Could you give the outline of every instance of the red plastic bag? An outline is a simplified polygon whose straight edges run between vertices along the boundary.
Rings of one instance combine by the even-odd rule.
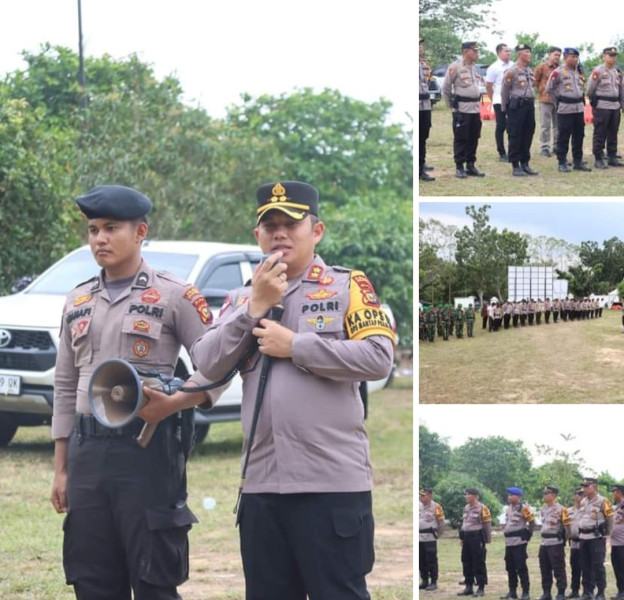
[[[589,102],[585,104],[584,113],[584,122],[587,126],[587,124],[592,124],[593,122],[593,110]]]
[[[480,114],[482,120],[495,120],[495,113],[490,99],[487,95],[483,95],[481,99]]]

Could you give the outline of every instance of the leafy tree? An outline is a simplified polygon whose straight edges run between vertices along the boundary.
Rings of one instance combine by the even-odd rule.
[[[502,506],[495,493],[489,489],[475,477],[464,473],[452,472],[436,485],[434,497],[443,507],[445,512],[445,516],[449,521],[453,528],[459,528],[462,522],[463,510],[466,504],[464,489],[471,487],[476,487],[479,491],[479,500],[489,508],[492,516],[492,523],[497,524],[499,515],[501,514]]]
[[[419,481],[421,486],[432,487],[436,486],[439,481],[448,474],[450,465],[451,451],[450,447],[445,439],[440,437],[437,433],[429,431],[427,427],[419,425]]]
[[[513,441],[499,436],[483,438],[471,438],[463,445],[453,450],[452,455],[452,470],[465,473],[480,481],[497,495],[498,499],[504,502],[507,497],[506,489],[511,485],[523,486],[532,463],[530,455],[522,441]]]

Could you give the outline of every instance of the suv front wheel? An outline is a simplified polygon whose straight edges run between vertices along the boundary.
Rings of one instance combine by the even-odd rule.
[[[14,436],[18,428],[18,426],[11,417],[3,414],[0,418],[0,447],[5,447],[10,443]]]

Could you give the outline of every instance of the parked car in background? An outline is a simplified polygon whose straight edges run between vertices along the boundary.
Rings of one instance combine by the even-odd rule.
[[[440,101],[442,97],[441,87],[436,77],[432,76],[429,82],[428,91],[429,89],[429,94],[432,105]]]
[[[61,317],[66,294],[77,285],[98,273],[99,269],[88,246],[83,246],[62,258],[20,291],[10,296],[0,297],[0,448],[10,442],[19,427],[49,424],[52,416],[54,370],[60,335]],[[141,254],[153,268],[168,271],[199,288],[207,299],[215,317],[230,290],[241,286],[250,279],[254,268],[263,259],[259,247],[252,245],[181,241],[145,241]],[[210,411],[195,410],[196,442],[205,440],[211,423],[240,420],[242,382],[238,374]],[[182,348],[174,374],[184,379],[193,373],[193,366],[188,353]],[[368,392],[383,388],[391,377],[391,373],[382,380],[367,383]],[[396,325],[391,311],[387,306],[387,313],[396,332]]]

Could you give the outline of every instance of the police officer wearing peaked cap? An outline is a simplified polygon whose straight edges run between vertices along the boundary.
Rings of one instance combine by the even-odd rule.
[[[186,410],[199,403],[209,409],[218,392],[176,393],[170,396],[148,389],[143,390],[149,402],[130,423],[113,430],[101,424],[92,416],[86,392],[93,372],[104,360],[123,359],[142,371],[158,370],[165,376],[173,376],[181,345],[187,348],[205,331],[211,319],[209,307],[198,289],[165,272],[153,270],[141,257],[141,244],[148,232],[146,216],[153,204],[145,195],[128,187],[108,185],[95,187],[75,201],[88,220],[89,243],[101,272],[69,292],[64,308],[55,375],[52,432],[55,443],[54,474],[51,501],[57,513],[68,512],[64,525],[63,561],[67,582],[73,585],[77,600],[116,600],[133,597],[137,600],[179,600],[176,588],[188,578],[188,531],[196,519],[187,505],[185,462],[192,443],[192,410]],[[159,424],[148,446],[142,449],[135,439],[145,421]],[[198,372],[189,379],[188,386],[209,384]]]
[[[617,590],[616,596],[612,597],[616,600],[624,600],[624,485],[618,484],[611,487],[614,502],[613,507],[615,512],[614,517],[614,525],[610,535],[611,549],[611,560],[616,580]]]
[[[541,575],[541,582],[543,593],[539,600],[552,600],[551,590],[553,582],[553,575],[556,582],[557,592],[556,600],[564,600],[567,581],[565,566],[565,552],[564,548],[565,532],[570,525],[571,521],[568,515],[567,508],[561,506],[557,499],[559,488],[548,484],[542,491],[545,503],[541,510],[542,527],[541,532],[541,542],[538,556]]]
[[[272,254],[255,269],[250,285],[231,291],[214,326],[195,343],[190,355],[206,377],[220,379],[245,356],[250,355],[240,370],[243,386],[241,417],[248,466],[242,488],[239,528],[247,600],[278,600],[369,599],[365,577],[374,564],[372,496],[372,474],[363,408],[358,391],[360,381],[383,378],[392,366],[394,335],[371,284],[362,271],[327,265],[314,250],[323,237],[325,227],[318,217],[318,190],[305,182],[278,181],[261,186],[257,192],[257,225],[253,233],[263,252]],[[250,443],[251,427],[265,356],[271,360],[253,443]],[[272,308],[280,303],[284,310],[280,323],[271,318]]]
[[[433,500],[433,489],[429,487],[423,487],[419,493],[420,498],[419,507],[419,569],[422,582],[418,588],[430,591],[437,590],[438,571],[437,540],[442,534],[445,528],[445,518],[442,506]]]
[[[431,72],[431,67],[424,54],[424,39],[420,37],[419,42],[419,179],[422,181],[434,181],[435,178],[427,173],[426,156],[426,144],[432,125],[432,105],[429,92],[429,83],[432,77]]]

